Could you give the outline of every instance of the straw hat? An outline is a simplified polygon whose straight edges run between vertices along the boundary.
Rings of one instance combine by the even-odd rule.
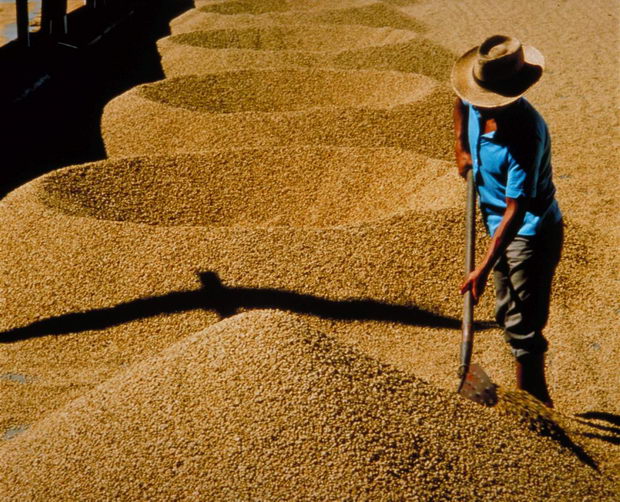
[[[503,106],[515,101],[540,79],[544,68],[544,57],[536,48],[522,44],[516,38],[500,35],[495,35],[488,38],[480,45],[469,50],[457,60],[452,69],[451,82],[456,94],[461,98],[476,106],[487,108],[493,108]]]

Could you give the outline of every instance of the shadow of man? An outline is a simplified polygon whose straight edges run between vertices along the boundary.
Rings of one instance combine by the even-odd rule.
[[[312,295],[270,288],[227,287],[221,281],[217,274],[210,272],[199,272],[201,287],[196,290],[173,291],[164,295],[137,299],[110,307],[66,314],[38,321],[0,333],[0,344],[45,336],[106,329],[121,324],[162,314],[171,314],[200,309],[215,311],[221,318],[230,317],[241,310],[276,309],[321,317],[326,319],[392,322],[405,325],[453,329],[460,329],[460,320],[411,306],[385,303],[370,299],[348,300],[331,300]],[[488,329],[493,324],[484,322],[479,324],[479,329]]]

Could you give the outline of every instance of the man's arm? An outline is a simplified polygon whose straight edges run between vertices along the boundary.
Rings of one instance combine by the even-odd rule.
[[[475,270],[471,272],[461,287],[461,295],[470,289],[475,302],[481,297],[484,291],[489,273],[500,256],[501,256],[517,234],[523,222],[524,218],[529,202],[529,198],[521,197],[516,199],[510,198],[506,198],[507,206],[502,219],[490,243],[485,257]]]
[[[467,125],[468,119],[468,109],[459,97],[457,97],[454,106],[453,117],[455,136],[455,152],[457,168],[460,176],[466,179],[467,171],[473,166],[468,143],[468,129]]]

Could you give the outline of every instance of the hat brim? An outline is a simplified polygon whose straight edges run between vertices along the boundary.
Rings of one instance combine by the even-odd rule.
[[[541,78],[544,68],[544,57],[537,49],[531,46],[523,45],[524,55],[524,65],[516,75],[508,81],[492,87],[483,87],[474,79],[473,70],[479,46],[471,49],[458,59],[452,68],[451,82],[456,94],[462,99],[476,106],[487,108],[494,108],[507,105],[517,100],[533,85]]]

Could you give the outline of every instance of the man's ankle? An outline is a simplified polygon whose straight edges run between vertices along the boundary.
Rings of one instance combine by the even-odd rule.
[[[539,354],[527,354],[516,360],[516,380],[517,388],[524,390],[539,400],[548,407],[553,408],[553,402],[549,394],[545,377],[545,356],[543,352]]]

